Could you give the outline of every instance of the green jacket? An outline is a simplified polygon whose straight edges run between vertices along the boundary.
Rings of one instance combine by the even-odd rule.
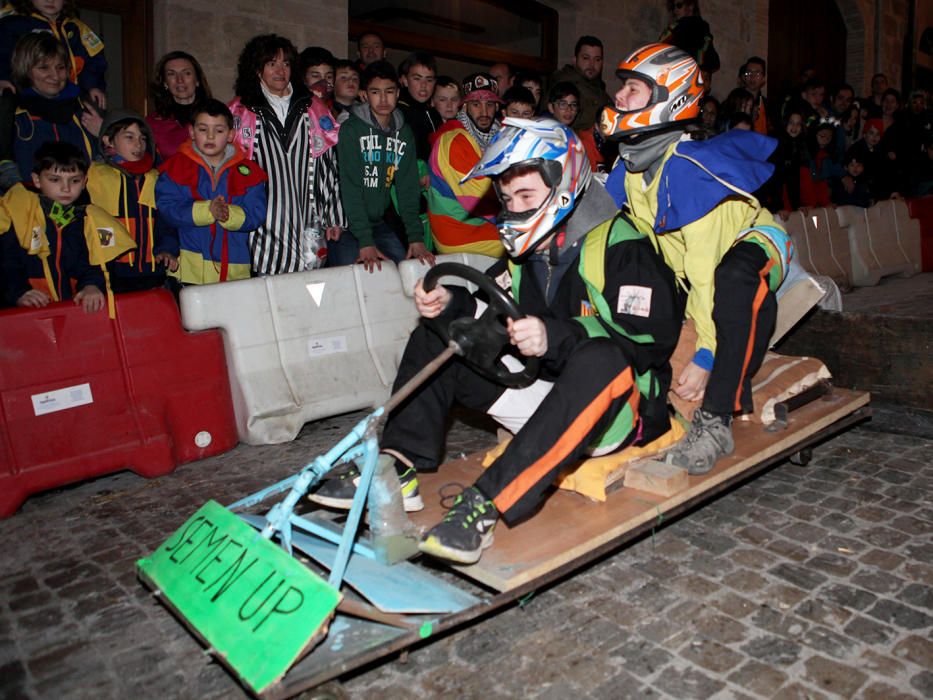
[[[391,188],[395,187],[398,203],[398,213],[403,223],[409,243],[423,241],[423,229],[419,215],[420,185],[418,175],[415,139],[411,128],[405,123],[400,110],[396,109],[392,115],[391,130],[385,131],[375,120],[366,103],[353,106],[349,118],[341,125],[337,149],[342,202],[349,222],[349,229],[357,239],[361,248],[373,245],[373,227],[383,220],[385,211],[391,206]]]

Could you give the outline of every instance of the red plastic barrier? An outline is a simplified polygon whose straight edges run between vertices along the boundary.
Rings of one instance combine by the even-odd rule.
[[[923,272],[933,271],[933,195],[924,195],[926,196],[912,198],[907,200],[910,216],[918,220],[920,224],[921,236],[921,268]]]
[[[170,294],[161,290],[117,296],[117,319],[109,319],[106,311],[89,315],[68,301],[40,309],[14,309],[0,312],[0,517],[9,517],[29,494],[94,476],[129,469],[148,478],[172,472],[177,465],[222,453],[238,444],[221,334],[217,331],[189,333],[182,330],[178,310]]]

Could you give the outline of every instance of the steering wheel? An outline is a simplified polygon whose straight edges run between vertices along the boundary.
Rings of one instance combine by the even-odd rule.
[[[441,277],[447,275],[461,278],[473,283],[488,296],[489,304],[479,318],[463,317],[453,320],[447,326],[433,318],[432,326],[446,342],[455,344],[457,354],[464,358],[477,372],[499,383],[512,388],[522,388],[532,383],[536,378],[540,362],[538,357],[524,357],[524,369],[513,372],[500,361],[503,351],[510,343],[503,317],[518,320],[524,318],[514,299],[495,284],[494,280],[479,270],[460,263],[447,262],[438,264],[429,270],[424,278],[423,287],[426,291],[432,291]]]

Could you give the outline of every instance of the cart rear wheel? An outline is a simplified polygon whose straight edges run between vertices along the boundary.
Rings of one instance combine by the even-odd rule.
[[[789,456],[789,461],[793,464],[799,466],[807,466],[812,458],[812,448],[805,448]]]

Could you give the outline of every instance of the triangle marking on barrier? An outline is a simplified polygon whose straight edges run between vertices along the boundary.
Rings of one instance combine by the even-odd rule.
[[[325,283],[321,282],[307,284],[306,287],[307,290],[311,296],[316,306],[320,307],[324,291]]]

